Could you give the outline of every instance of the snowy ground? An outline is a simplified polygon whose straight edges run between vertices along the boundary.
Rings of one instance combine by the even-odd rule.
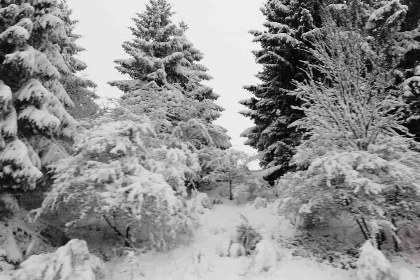
[[[202,226],[197,231],[193,241],[189,244],[166,253],[151,253],[143,254],[130,264],[127,259],[123,260],[118,260],[108,264],[110,271],[110,279],[121,280],[137,279],[158,280],[166,279],[177,280],[203,279],[208,280],[263,279],[267,280],[276,279],[300,280],[304,279],[319,280],[356,279],[356,271],[346,271],[299,257],[293,257],[290,251],[279,248],[281,259],[268,271],[259,271],[251,256],[234,258],[220,256],[227,246],[229,241],[235,233],[236,226],[240,224],[240,214],[246,216],[252,225],[256,227],[265,239],[269,240],[280,235],[286,236],[293,233],[288,223],[279,223],[274,211],[262,208],[258,210],[249,205],[245,206],[229,205],[214,205],[213,211],[207,210],[201,217]]]
[[[286,221],[278,218],[277,209],[273,203],[267,208],[256,209],[253,205],[247,204],[238,205],[234,202],[226,201],[225,204],[214,206],[212,210],[204,209],[204,213],[200,215],[201,227],[198,228],[192,241],[168,252],[148,252],[143,254],[120,257],[106,263],[108,271],[106,280],[199,280],[234,280],[238,279],[261,280],[276,280],[280,279],[295,280],[358,280],[356,270],[343,270],[324,263],[320,263],[315,260],[292,255],[292,249],[283,248],[278,240],[287,239],[295,234],[293,227]],[[236,235],[236,228],[241,222],[241,215],[245,216],[251,225],[259,231],[264,239],[258,244],[266,244],[263,249],[262,254],[257,255],[233,257],[228,255],[230,240],[234,240]],[[400,261],[393,264],[394,268],[397,272],[402,267],[407,268],[398,280],[413,280],[420,279],[420,265],[411,265]],[[0,272],[0,280],[11,280],[13,272]]]

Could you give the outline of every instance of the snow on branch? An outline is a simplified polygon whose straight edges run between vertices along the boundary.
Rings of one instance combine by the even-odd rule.
[[[0,152],[0,163],[2,163],[3,169],[1,172],[3,177],[9,176],[13,178],[18,181],[21,180],[27,180],[29,189],[35,187],[35,183],[38,179],[42,177],[42,172],[37,168],[33,164],[28,154],[28,149],[22,141],[16,139],[6,144],[5,148]]]
[[[376,28],[379,22],[386,21],[385,25],[392,27],[403,19],[404,19],[405,15],[407,12],[408,8],[406,5],[402,5],[399,0],[393,0],[373,12],[370,16],[366,24],[366,29],[370,30]]]
[[[18,119],[25,119],[37,126],[40,130],[46,129],[50,130],[50,129],[54,130],[60,126],[61,124],[60,120],[56,117],[50,114],[47,110],[43,109],[38,109],[31,105],[29,106],[28,106],[20,112],[19,111]]]
[[[58,71],[51,63],[46,56],[46,55],[35,49],[29,46],[25,49],[21,51],[17,51],[13,53],[6,55],[5,64],[10,64],[15,65],[18,67],[20,66],[31,74],[40,74],[51,77],[51,78],[55,78],[59,79],[61,76]]]

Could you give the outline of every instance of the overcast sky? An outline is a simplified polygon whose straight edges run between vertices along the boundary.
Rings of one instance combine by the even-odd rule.
[[[259,48],[258,44],[252,43],[252,36],[247,32],[252,29],[261,29],[264,18],[259,9],[263,5],[263,0],[171,0],[175,14],[174,21],[178,22],[183,19],[188,25],[187,37],[204,55],[204,59],[200,62],[209,68],[209,73],[214,79],[208,83],[221,97],[216,101],[227,110],[217,122],[228,130],[235,148],[252,152],[253,150],[243,145],[245,138],[240,138],[239,134],[253,124],[250,120],[238,114],[238,111],[247,109],[237,102],[250,97],[249,93],[241,88],[245,85],[254,84],[258,82],[255,76],[260,68],[255,63],[251,51]],[[80,21],[75,32],[83,36],[77,43],[88,50],[81,54],[81,59],[88,64],[87,75],[98,84],[97,92],[100,96],[117,97],[122,94],[119,90],[106,84],[108,81],[122,79],[121,75],[115,70],[113,60],[127,57],[120,44],[133,38],[128,27],[134,25],[132,18],[138,13],[144,11],[147,0],[68,0],[68,4],[73,10],[73,18]]]

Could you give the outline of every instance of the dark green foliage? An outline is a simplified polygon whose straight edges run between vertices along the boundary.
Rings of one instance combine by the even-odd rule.
[[[253,52],[257,63],[263,65],[263,70],[256,76],[261,80],[260,84],[244,87],[254,95],[251,99],[239,102],[250,109],[241,113],[254,121],[255,126],[244,132],[241,136],[248,137],[247,144],[257,149],[261,154],[261,167],[268,168],[281,165],[282,167],[266,177],[269,181],[275,179],[280,175],[294,168],[290,163],[295,147],[299,144],[302,133],[294,128],[290,128],[289,125],[303,116],[301,112],[291,107],[301,104],[296,97],[288,95],[289,91],[294,89],[293,80],[303,81],[304,75],[301,69],[303,66],[302,61],[308,60],[307,46],[304,42],[305,34],[315,28],[320,19],[312,16],[320,7],[317,1],[290,1],[268,0],[261,9],[267,20],[264,26],[268,29],[264,31],[253,31],[249,32],[255,37],[253,41],[261,44],[261,49]]]

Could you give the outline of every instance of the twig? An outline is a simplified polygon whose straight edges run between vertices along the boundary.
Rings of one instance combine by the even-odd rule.
[[[126,245],[128,245],[133,248],[136,249],[135,247],[127,237],[125,236],[113,225],[111,223],[105,215],[103,215],[104,220],[107,222],[107,223],[117,234],[118,235],[124,239],[125,243],[124,245],[127,247],[129,247]],[[129,230],[129,227],[128,228]]]

